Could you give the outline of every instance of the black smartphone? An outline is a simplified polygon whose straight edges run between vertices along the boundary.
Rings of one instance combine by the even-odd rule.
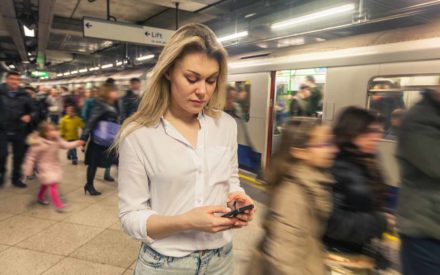
[[[222,215],[222,217],[230,218],[235,217],[238,215],[243,213],[247,210],[252,210],[254,207],[254,205],[252,204],[245,206]]]

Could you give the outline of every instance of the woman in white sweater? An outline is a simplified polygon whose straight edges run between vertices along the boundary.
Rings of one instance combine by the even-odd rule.
[[[232,274],[233,266],[231,229],[243,227],[250,221],[255,210],[230,218],[220,217],[235,206],[240,207],[254,203],[240,187],[237,160],[237,127],[233,118],[223,112],[227,71],[226,52],[210,29],[200,24],[190,24],[179,29],[169,40],[162,52],[155,67],[147,89],[142,98],[137,112],[125,121],[115,145],[119,151],[119,187],[120,217],[124,230],[132,237],[142,241],[142,245],[134,274]]]

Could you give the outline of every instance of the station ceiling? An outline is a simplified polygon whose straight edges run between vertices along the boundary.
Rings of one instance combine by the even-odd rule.
[[[440,9],[440,1],[402,0],[251,0],[192,0],[179,2],[178,21],[179,26],[192,22],[204,23],[211,27],[219,37],[245,31],[249,32],[246,37],[223,42],[230,55],[236,55],[265,50],[269,51],[366,33],[428,23],[435,19]],[[57,73],[83,67],[94,66],[126,57],[134,61],[138,55],[153,54],[157,57],[161,50],[161,47],[134,45],[123,42],[84,38],[82,31],[82,17],[91,17],[107,19],[107,5],[109,1],[110,20],[173,30],[176,28],[176,15],[175,0],[10,0],[0,0],[0,70],[15,67],[24,70],[43,68]],[[354,4],[354,9],[348,12],[332,16],[323,16],[283,29],[274,29],[273,24],[290,19],[298,19],[334,8]],[[24,35],[23,24],[35,28],[35,37],[28,37]],[[148,66],[154,64],[154,58],[141,65]]]

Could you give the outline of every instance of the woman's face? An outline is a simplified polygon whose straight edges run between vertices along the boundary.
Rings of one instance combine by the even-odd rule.
[[[60,133],[58,129],[54,126],[53,125],[49,125],[46,130],[46,135],[47,139],[54,140],[58,139],[60,137]]]
[[[311,137],[305,149],[293,149],[293,153],[295,157],[301,159],[306,163],[311,166],[319,168],[328,168],[332,166],[335,155],[338,151],[336,146],[333,141],[333,136],[330,127],[322,125],[324,126],[317,126],[312,130]]]
[[[382,125],[375,123],[368,126],[367,131],[366,133],[361,134],[354,139],[353,142],[361,151],[361,152],[369,154],[375,154],[377,151],[377,146],[379,142],[383,137],[384,130],[383,129]]]
[[[205,53],[189,53],[177,61],[172,69],[165,75],[171,84],[171,108],[175,111],[181,112],[192,115],[200,113],[209,101],[217,86],[217,82],[220,68],[219,64],[215,58],[210,57]]]

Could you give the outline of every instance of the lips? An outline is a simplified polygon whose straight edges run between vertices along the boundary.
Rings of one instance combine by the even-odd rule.
[[[194,100],[190,100],[190,102],[200,105],[205,103],[205,101]]]

